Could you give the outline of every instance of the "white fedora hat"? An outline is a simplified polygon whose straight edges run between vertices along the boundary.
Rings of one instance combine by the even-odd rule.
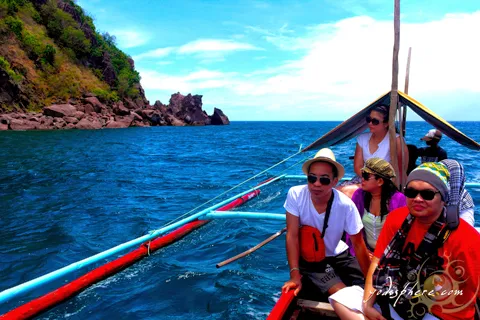
[[[337,168],[338,174],[337,178],[340,180],[344,175],[345,171],[344,167],[336,161],[335,156],[332,150],[328,148],[324,148],[320,150],[319,150],[312,159],[308,160],[304,163],[302,167],[302,171],[307,175],[308,175],[310,166],[314,163],[317,162],[326,162],[331,164]]]

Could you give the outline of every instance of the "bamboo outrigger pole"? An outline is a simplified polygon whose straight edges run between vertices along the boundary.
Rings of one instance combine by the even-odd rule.
[[[399,51],[400,31],[400,0],[395,0],[394,9],[394,45],[393,50],[392,73],[392,87],[390,97],[389,127],[390,155],[391,159],[391,163],[395,170],[397,178],[396,185],[403,185],[402,177],[400,173],[397,154],[396,141],[395,122],[395,118],[398,105],[398,69],[399,65],[398,60]]]
[[[264,240],[255,246],[235,256],[217,264],[216,263],[216,268],[219,268],[225,265],[244,257],[260,248],[271,241],[275,239],[288,230],[285,226],[283,229],[277,232],[268,238]]]

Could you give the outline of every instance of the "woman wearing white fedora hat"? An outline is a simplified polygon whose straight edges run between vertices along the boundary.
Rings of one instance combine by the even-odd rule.
[[[317,153],[314,158],[305,162],[302,169],[307,176],[308,184],[292,187],[289,191],[284,206],[287,212],[287,234],[286,238],[287,256],[290,269],[290,279],[283,287],[284,292],[293,289],[297,295],[302,287],[302,278],[314,284],[326,297],[346,286],[350,286],[354,283],[362,284],[370,262],[361,231],[363,227],[359,213],[351,198],[333,188],[343,176],[345,171],[343,166],[336,161],[333,152],[327,148],[323,148]],[[342,239],[344,232],[350,235],[357,259],[350,254],[348,246]]]

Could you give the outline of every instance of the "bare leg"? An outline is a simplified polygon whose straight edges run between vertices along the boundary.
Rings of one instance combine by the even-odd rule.
[[[340,186],[336,187],[336,189],[342,192],[348,196],[350,198],[352,198],[353,194],[360,186],[359,184],[354,184],[350,185]]]
[[[339,282],[341,283],[338,283],[334,285],[329,289],[328,290],[328,295],[331,295],[342,289],[346,287],[346,286],[343,282]]]
[[[353,319],[359,319],[364,320],[365,318],[363,314],[359,312],[355,311],[352,310],[341,304],[336,301],[332,300],[331,304],[334,310],[339,317],[341,319],[348,320]]]

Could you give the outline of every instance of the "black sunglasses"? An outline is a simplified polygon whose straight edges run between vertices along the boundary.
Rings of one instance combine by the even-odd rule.
[[[375,126],[380,124],[380,120],[379,120],[375,118],[373,118],[369,116],[366,117],[366,122],[369,123],[371,122],[373,126],[374,124]]]
[[[317,178],[316,176],[312,175],[308,175],[307,178],[308,182],[312,184],[319,180],[322,185],[329,185],[331,183],[331,179],[327,177],[321,177]]]
[[[417,197],[418,193],[424,200],[428,201],[433,200],[436,194],[441,192],[427,189],[425,190],[419,190],[412,188],[406,188],[404,191],[404,195],[407,197],[412,199]]]
[[[370,180],[371,176],[371,174],[367,172],[364,171],[361,173],[361,177],[366,181]],[[372,175],[375,177],[376,180],[378,178],[374,175]]]

